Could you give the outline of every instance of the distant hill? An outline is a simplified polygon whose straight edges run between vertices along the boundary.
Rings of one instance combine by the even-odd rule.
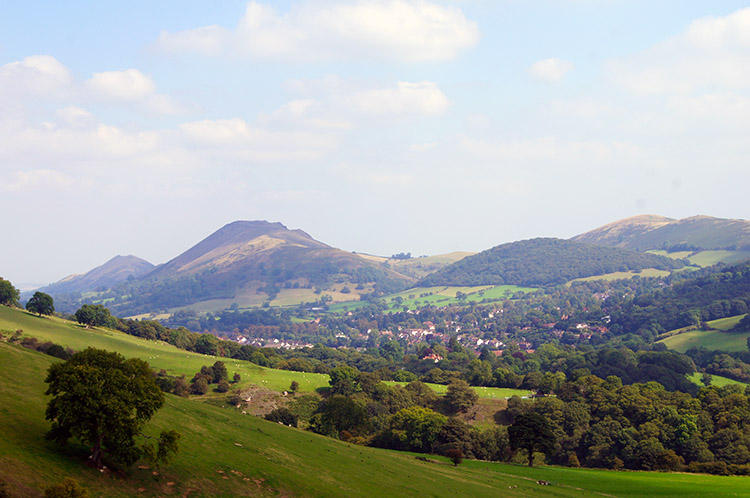
[[[642,251],[653,250],[684,251],[723,250],[750,250],[750,221],[737,219],[725,219],[706,216],[695,216],[679,220],[653,215],[641,215],[617,221],[576,236],[571,240],[610,247],[619,247]]]
[[[550,238],[539,238],[504,244],[465,258],[431,274],[419,281],[418,285],[424,287],[441,285],[458,286],[499,285],[508,284],[534,286],[564,283],[574,279],[610,273],[618,271],[634,271],[650,268],[666,270],[675,269],[684,265],[680,262],[666,257],[617,248],[603,247],[574,241]]]
[[[430,256],[409,257],[407,258],[385,257],[359,254],[363,257],[370,260],[384,265],[400,273],[417,279],[422,278],[440,269],[475,253],[458,251],[450,253]]]
[[[635,332],[641,329],[648,329],[660,333],[705,322],[743,314],[750,311],[750,263],[746,262],[730,266],[715,266],[699,270],[693,273],[674,273],[669,280],[670,284],[656,291],[638,296],[617,312],[612,314],[612,323],[619,325],[623,332]]]
[[[219,300],[222,308],[230,305],[224,301],[258,304],[274,300],[281,293],[294,291],[308,301],[315,301],[321,298],[322,291],[337,283],[340,296],[343,291],[351,299],[359,299],[359,293],[354,291],[385,293],[403,289],[415,280],[356,254],[337,249],[314,239],[302,230],[290,230],[282,224],[263,221],[237,221],[223,227],[183,253],[135,281],[126,282],[113,289],[114,301],[108,304],[114,313],[123,316],[169,309],[204,301]]]
[[[82,275],[71,275],[53,284],[44,287],[40,290],[52,295],[60,294],[81,293],[108,289],[130,278],[137,278],[153,270],[155,266],[147,261],[132,255],[124,256],[118,256]]]

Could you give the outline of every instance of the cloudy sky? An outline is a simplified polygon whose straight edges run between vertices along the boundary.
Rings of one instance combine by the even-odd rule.
[[[118,254],[134,254],[157,264],[169,260],[225,224],[238,219],[279,221],[344,250],[386,255],[404,251],[417,255],[463,250],[479,251],[504,242],[540,236],[568,237],[617,219],[648,212],[678,218],[699,214],[748,219],[750,172],[750,9],[745,1],[639,0],[356,0],[266,1],[204,0],[104,2],[4,2],[0,15],[0,273],[18,285],[53,282],[71,273],[82,273]]]

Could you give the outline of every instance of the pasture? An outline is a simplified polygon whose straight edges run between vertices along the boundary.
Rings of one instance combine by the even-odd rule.
[[[174,429],[181,433],[180,450],[173,462],[160,468],[134,467],[123,473],[99,472],[84,465],[87,448],[74,444],[64,449],[46,441],[43,436],[50,426],[43,416],[46,403],[44,378],[48,367],[56,359],[0,342],[0,423],[4,429],[0,442],[0,479],[6,482],[11,496],[42,497],[42,488],[71,476],[90,490],[92,495],[109,497],[152,496],[226,497],[235,496],[326,496],[356,497],[383,496],[483,497],[508,496],[592,497],[599,496],[619,497],[656,496],[664,497],[749,496],[750,478],[643,472],[622,472],[554,467],[535,467],[468,460],[456,468],[443,457],[405,453],[359,446],[244,415],[240,411],[167,395],[165,405],[145,427],[146,434],[153,435],[164,429]],[[536,484],[539,479],[550,481],[549,487]]]
[[[747,351],[747,340],[750,336],[750,332],[733,332],[729,330],[740,321],[744,315],[740,315],[707,322],[712,328],[708,330],[702,329],[691,330],[687,329],[681,329],[663,334],[669,336],[657,342],[665,344],[670,349],[683,353],[692,347],[704,347],[708,349],[732,352]]]

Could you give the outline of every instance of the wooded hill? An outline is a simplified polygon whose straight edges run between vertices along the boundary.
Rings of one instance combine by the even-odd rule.
[[[618,248],[604,247],[574,241],[550,238],[539,238],[500,245],[466,258],[439,270],[419,281],[419,286],[434,286],[439,285],[462,286],[496,285],[511,284],[527,286],[538,286],[562,284],[574,279],[606,274],[618,271],[635,271],[651,268],[670,270],[682,267],[684,263],[665,257]]]

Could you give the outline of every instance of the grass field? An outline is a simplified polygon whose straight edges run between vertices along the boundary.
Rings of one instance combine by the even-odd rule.
[[[703,267],[710,266],[721,262],[729,264],[736,263],[750,258],[750,251],[737,251],[716,250],[712,251],[702,251],[688,258],[691,263]]]
[[[185,374],[189,377],[198,372],[203,365],[210,365],[219,360],[224,361],[231,376],[236,372],[241,374],[242,386],[251,383],[277,391],[288,390],[292,380],[297,380],[302,392],[312,392],[319,388],[328,386],[329,375],[321,374],[295,372],[265,368],[245,361],[209,356],[185,351],[160,341],[146,341],[120,332],[107,329],[86,329],[76,324],[55,318],[38,317],[19,310],[14,310],[0,306],[0,331],[11,332],[19,329],[23,330],[25,335],[37,338],[41,341],[51,341],[76,350],[82,350],[89,346],[119,352],[126,357],[138,357],[148,361],[151,366],[158,369],[164,369],[171,375]]]
[[[37,338],[41,341],[51,341],[76,350],[82,350],[89,346],[119,352],[128,358],[137,357],[144,359],[154,368],[164,369],[171,375],[184,374],[190,378],[204,365],[210,365],[219,359],[226,364],[230,377],[236,372],[241,374],[241,386],[253,384],[276,391],[288,390],[292,381],[296,380],[299,384],[301,392],[313,392],[321,388],[329,387],[329,376],[325,374],[298,372],[265,368],[246,361],[204,355],[185,351],[160,341],[148,341],[119,332],[107,329],[86,329],[76,324],[55,318],[35,316],[23,311],[0,306],[0,330],[6,336],[18,329],[23,330],[25,335]],[[514,395],[525,396],[528,391],[486,387],[474,387],[480,397],[493,398],[506,398]],[[445,395],[447,386],[436,384],[427,384],[440,395]]]
[[[705,347],[711,350],[718,350],[731,352],[740,351],[747,351],[747,338],[750,337],[750,332],[728,332],[746,315],[739,315],[708,322],[712,329],[708,330],[703,329],[689,330],[681,329],[677,331],[671,331],[670,333],[678,332],[677,333],[659,341],[664,344],[670,349],[683,353],[692,347]]]
[[[440,306],[446,306],[461,303],[473,303],[485,300],[494,301],[509,299],[517,292],[529,293],[535,291],[535,288],[523,287],[512,285],[502,285],[498,286],[486,285],[488,286],[464,287],[453,287],[441,286],[409,289],[401,292],[388,295],[383,298],[391,311],[400,311],[404,309],[416,309],[420,307],[429,305]],[[352,302],[348,303],[335,303],[329,307],[329,311],[334,312],[352,311],[366,304],[362,302]],[[465,299],[456,298],[458,292],[465,294]]]
[[[55,359],[0,342],[0,425],[4,428],[0,442],[0,478],[6,482],[11,496],[40,497],[44,486],[59,482],[66,476],[75,478],[96,496],[109,497],[150,496],[217,497],[242,496],[329,496],[333,497],[406,496],[456,497],[539,496],[563,497],[572,496],[663,497],[750,496],[750,478],[639,472],[617,472],[550,467],[530,468],[525,466],[469,461],[455,468],[442,457],[428,456],[426,461],[416,460],[415,455],[353,445],[245,415],[234,409],[217,407],[168,395],[167,402],[145,429],[151,435],[169,427],[181,433],[180,450],[173,462],[163,469],[135,468],[125,473],[99,472],[83,465],[87,450],[79,446],[63,449],[45,441],[43,435],[50,426],[44,419],[45,395],[44,372]],[[540,486],[535,482],[543,478],[553,485]]]
[[[712,375],[712,380],[711,385],[713,386],[722,387],[728,385],[737,384],[745,387],[749,385],[743,382],[737,381],[729,378],[716,375]],[[688,376],[688,379],[695,384],[703,387],[704,385],[701,380],[701,374],[699,371]]]
[[[638,276],[645,278],[648,277],[662,277],[670,275],[670,271],[654,269],[655,268],[643,269],[639,272],[630,271],[626,272],[615,272],[606,274],[575,279],[567,284],[569,286],[574,282],[583,281],[610,280],[629,279]]]

